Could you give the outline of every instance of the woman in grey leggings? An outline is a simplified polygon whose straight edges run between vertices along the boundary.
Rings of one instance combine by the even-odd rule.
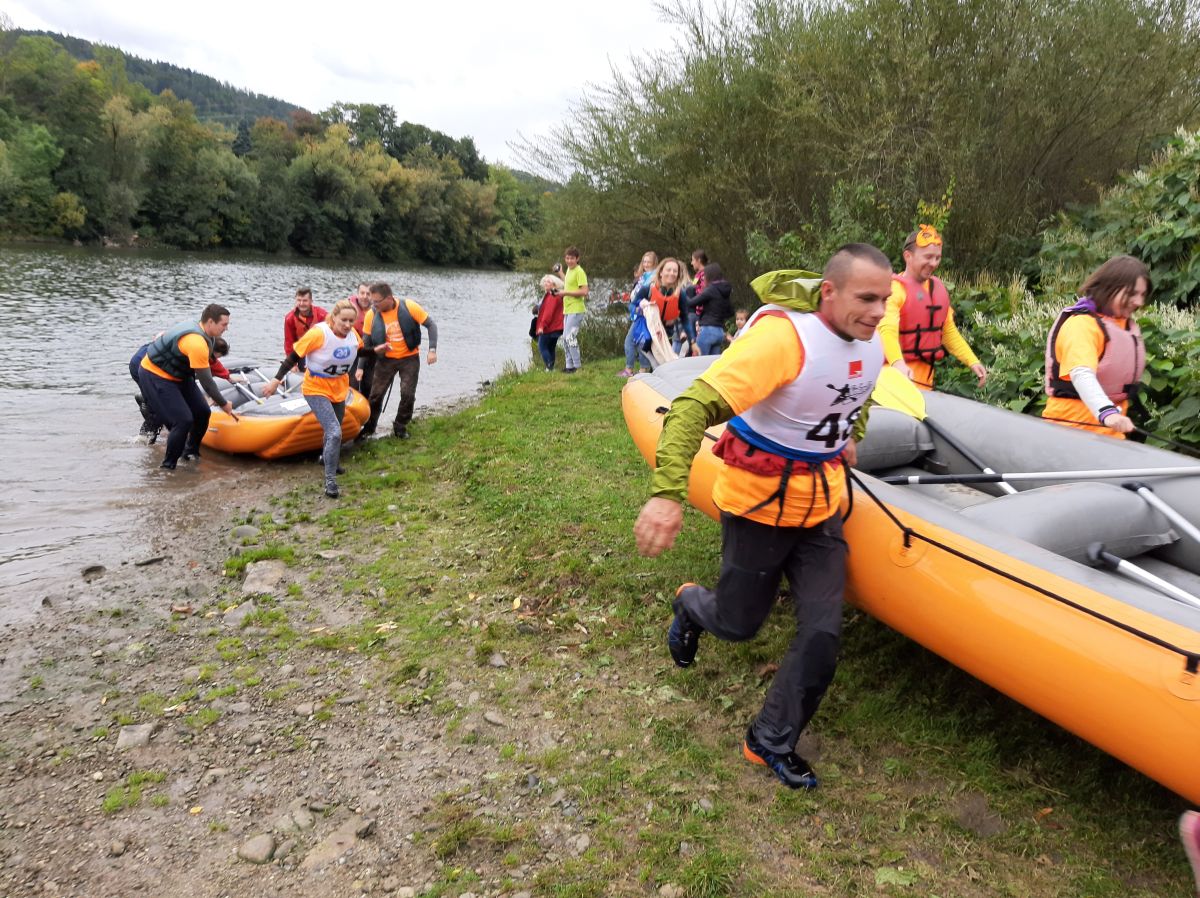
[[[317,324],[296,341],[291,352],[281,365],[274,379],[263,388],[263,396],[272,395],[288,371],[303,357],[307,360],[302,392],[314,416],[323,428],[324,491],[326,496],[336,499],[340,494],[335,475],[342,473],[339,463],[342,440],[342,423],[349,391],[349,372],[363,341],[352,328],[357,315],[354,306],[348,299],[335,304],[326,321]]]

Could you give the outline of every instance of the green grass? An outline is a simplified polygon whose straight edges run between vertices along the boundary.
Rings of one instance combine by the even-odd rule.
[[[295,559],[294,551],[291,546],[276,544],[272,544],[262,547],[245,550],[225,561],[225,572],[227,576],[233,577],[242,574],[248,565],[257,561],[271,559],[279,559],[290,565],[294,563]]]
[[[110,788],[103,799],[101,808],[104,813],[111,814],[136,806],[141,800],[145,787],[156,785],[164,781],[167,775],[159,771],[134,771],[121,783]],[[159,799],[166,799],[165,795],[157,794],[151,798],[157,808],[167,803]]]
[[[740,737],[763,701],[759,668],[783,656],[793,629],[791,607],[778,607],[755,640],[735,645],[705,639],[695,668],[679,672],[662,645],[674,587],[685,580],[714,581],[721,553],[717,525],[689,508],[677,547],[656,560],[638,557],[631,524],[648,493],[648,472],[625,430],[613,361],[589,363],[573,378],[536,373],[499,378],[479,405],[451,416],[417,421],[412,441],[372,440],[349,455],[338,504],[318,503],[305,490],[282,499],[291,520],[312,516],[315,535],[276,532],[271,550],[302,570],[317,548],[346,548],[339,577],[308,575],[314,586],[288,606],[297,636],[277,646],[307,676],[322,675],[353,658],[370,664],[377,690],[402,709],[438,718],[448,746],[468,745],[487,773],[471,786],[485,798],[501,798],[533,773],[541,780],[520,818],[509,825],[473,814],[457,795],[447,796],[428,814],[416,846],[444,865],[433,894],[460,894],[478,870],[531,865],[531,887],[541,896],[648,894],[671,882],[692,898],[749,895],[1129,896],[1134,898],[1187,893],[1186,867],[1172,830],[1183,801],[851,608],[847,610],[838,676],[810,730],[812,758],[823,785],[816,793],[791,793],[739,756]],[[590,835],[583,855],[538,850],[542,825]],[[318,615],[303,608],[321,594],[358,614],[348,623],[314,632]],[[477,709],[459,707],[471,689],[515,723],[508,730],[469,725]],[[250,642],[227,637],[210,644],[223,664],[246,666]],[[269,679],[261,698],[278,702],[299,686]],[[558,789],[576,816],[545,805]],[[510,667],[490,668],[490,653],[502,652]],[[565,742],[538,742],[549,731],[568,733]],[[468,686],[460,696],[445,689],[455,679]],[[524,716],[532,704],[546,717]]]

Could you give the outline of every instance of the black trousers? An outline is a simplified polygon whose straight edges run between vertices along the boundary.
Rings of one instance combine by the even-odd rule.
[[[785,753],[793,750],[801,732],[815,714],[835,672],[841,629],[847,546],[842,534],[842,522],[839,514],[812,528],[774,527],[722,513],[722,563],[716,591],[697,586],[682,590],[678,600],[692,619],[717,638],[742,642],[756,635],[773,607],[783,574],[788,577],[797,629],[753,726],[758,741],[773,752]]]
[[[169,430],[164,463],[172,467],[186,451],[198,453],[201,440],[208,427],[211,414],[210,408],[195,380],[190,377],[180,382],[169,381],[141,367],[139,371],[139,380],[144,398],[155,415]]]
[[[420,364],[419,354],[414,354],[400,359],[390,358],[386,356],[377,357],[369,397],[371,412],[364,430],[368,433],[375,432],[388,389],[397,374],[400,380],[400,397],[393,429],[399,432],[405,431],[413,416],[416,390],[419,378]]]

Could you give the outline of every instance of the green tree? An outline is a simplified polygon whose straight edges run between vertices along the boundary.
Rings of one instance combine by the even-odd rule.
[[[756,0],[709,17],[701,6],[681,3],[671,9],[680,37],[673,51],[647,53],[577,105],[567,127],[521,148],[534,169],[569,184],[549,204],[546,241],[582,243],[600,269],[622,273],[645,248],[681,253],[702,244],[740,281],[752,274],[746,235],[757,233],[769,246],[788,234],[795,235],[793,264],[820,265],[824,236],[830,229],[891,236],[885,248],[896,254],[920,201],[938,198],[953,182],[956,200],[948,248],[961,268],[1010,263],[1026,253],[1040,223],[1064,205],[1094,198],[1096,187],[1148,158],[1162,136],[1195,117],[1200,94],[1200,23],[1189,0],[927,0],[815,0],[793,3]],[[833,220],[837,190],[841,211],[853,210],[852,228]]]
[[[296,152],[296,138],[285,123],[274,118],[259,118],[250,129],[250,151],[245,157],[258,182],[258,195],[253,207],[253,231],[255,244],[271,252],[282,250],[287,246],[295,215],[294,203],[290,190],[288,167]]]
[[[125,238],[131,233],[133,220],[137,214],[145,191],[144,178],[146,167],[146,140],[152,117],[146,112],[135,113],[129,98],[123,94],[115,94],[106,101],[100,116],[102,138],[98,148],[98,157],[108,177],[103,216],[100,224],[105,235],[116,238]]]
[[[322,138],[304,140],[300,151],[289,167],[289,184],[296,203],[296,217],[290,239],[292,246],[306,255],[328,256],[341,255],[368,242],[374,217],[380,212],[380,203],[369,176],[370,166],[364,163],[365,156],[351,147],[349,128],[343,124],[329,126]]]
[[[94,62],[77,62],[58,44],[49,38],[21,37],[4,59],[5,82],[16,106],[23,117],[47,128],[62,151],[62,157],[54,173],[54,183],[59,190],[73,193],[87,207],[92,222],[98,222],[103,215],[106,186],[103,168],[98,157],[100,138],[100,115],[104,100],[104,84],[100,76],[100,66]]]

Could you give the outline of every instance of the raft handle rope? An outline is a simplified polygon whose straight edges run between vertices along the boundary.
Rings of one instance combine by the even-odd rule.
[[[1114,627],[1183,657],[1187,673],[1195,675],[1200,671],[1200,653],[1188,650],[1075,602],[1068,598],[971,556],[903,524],[886,504],[872,492],[852,469],[849,473],[852,481],[873,501],[904,535],[904,546],[910,548],[912,539],[916,538],[972,564],[1051,599],[1104,622]]]
[[[1142,428],[1135,425],[1132,431],[1142,436],[1159,441],[1173,447],[1178,451],[1191,457],[1197,457],[1199,449],[1195,446],[1183,443]],[[1091,428],[1093,432],[1102,432],[1109,429],[1103,425],[1040,415],[1041,420],[1075,425],[1084,428]]]

